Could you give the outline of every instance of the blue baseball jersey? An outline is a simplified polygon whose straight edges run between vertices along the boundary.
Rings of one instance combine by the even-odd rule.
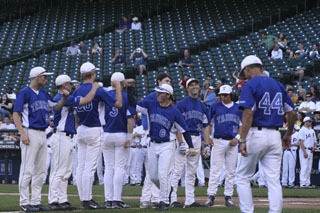
[[[147,96],[145,97],[144,101],[148,101],[152,100],[153,101],[157,101],[157,93],[158,92],[154,91],[152,92]],[[149,127],[148,123],[148,119],[147,115],[142,114],[141,118],[144,131],[145,129],[146,131]]]
[[[76,111],[79,118],[79,123],[80,125],[84,125],[88,127],[99,127],[105,125],[105,104],[106,104],[112,107],[116,103],[116,99],[112,97],[102,88],[98,88],[94,97],[93,100],[89,103],[85,105],[76,107]],[[90,92],[92,88],[92,84],[90,83],[83,83],[73,94],[74,97],[84,97]]]
[[[201,133],[202,129],[208,126],[209,119],[208,118],[208,110],[206,106],[198,98],[196,99],[191,97],[187,97],[177,103],[176,107],[182,114],[186,122],[188,130],[192,133]]]
[[[54,128],[58,131],[66,132],[68,133],[75,134],[76,132],[75,126],[74,107],[79,106],[81,97],[75,97],[71,95],[71,96],[68,97],[66,102],[62,109],[58,111],[54,110]],[[62,98],[62,94],[58,93],[54,98],[53,100],[57,102]]]
[[[115,133],[123,132],[127,133],[127,123],[128,125],[127,119],[135,117],[134,116],[135,112],[132,107],[130,108],[129,106],[127,93],[123,92],[122,93],[122,107],[119,109],[115,107],[106,106],[105,109],[105,118],[106,124],[103,126],[104,132]],[[116,97],[116,90],[112,90],[108,91],[108,93],[111,97]]]
[[[224,104],[222,102],[218,102],[218,103],[211,105],[209,115],[214,128],[213,138],[234,138],[238,132],[241,123],[242,113],[239,109],[239,107],[237,103],[232,102],[232,106],[228,107]]]
[[[28,86],[27,86],[18,93],[14,106],[14,112],[20,112],[22,115],[22,126],[29,128],[41,129],[45,129],[49,126],[50,120],[49,113],[53,108],[56,104],[51,97],[45,90],[41,88],[37,91],[35,91]]]
[[[239,105],[240,109],[246,108],[253,110],[253,118],[252,127],[282,127],[283,123],[284,113],[290,111],[294,109],[293,103],[291,99],[288,95],[283,85],[279,82],[271,78],[264,76],[256,76],[247,82],[243,87],[240,96]]]
[[[165,107],[161,107],[157,101],[139,101],[137,104],[137,112],[140,112],[146,115],[148,115],[150,127],[149,134],[152,141],[156,141],[167,142],[176,139],[170,133],[173,127],[177,129],[183,134],[187,129],[185,121],[182,115],[178,109],[174,106]]]

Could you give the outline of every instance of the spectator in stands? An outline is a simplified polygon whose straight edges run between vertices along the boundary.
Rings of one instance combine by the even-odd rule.
[[[92,55],[96,54],[101,55],[103,50],[102,49],[102,48],[99,43],[100,42],[95,42],[94,46],[92,47],[91,54],[94,54]]]
[[[7,116],[10,116],[13,112],[13,104],[11,100],[9,98],[8,100],[7,94],[3,94],[0,99],[0,113],[2,114],[2,118],[4,119],[6,115]],[[1,120],[3,121],[5,120],[3,120]]]
[[[139,75],[141,75],[146,71],[147,59],[148,55],[140,48],[138,48],[132,52],[130,56],[130,59],[134,61],[134,65],[137,70]]]
[[[294,92],[293,88],[289,88],[288,90],[287,88],[287,92],[289,96],[295,105],[297,102],[298,98],[296,94]]]
[[[298,76],[298,80],[299,82],[303,79],[306,68],[306,64],[304,59],[300,57],[300,51],[298,50],[294,53],[294,57],[290,59],[289,64],[289,70],[296,76]]]
[[[280,60],[278,59],[282,60],[283,58],[283,52],[281,48],[280,50],[278,43],[274,44],[273,50],[271,52],[271,58],[275,60]]]
[[[67,48],[66,55],[69,56],[77,55],[79,51],[79,46],[75,43],[77,42],[71,42],[70,46]]]
[[[297,103],[300,104],[306,100],[306,90],[300,85],[298,86],[298,90],[297,95],[298,93],[298,98]]]
[[[309,116],[316,110],[316,106],[314,102],[311,101],[312,95],[311,93],[307,93],[306,96],[306,101],[302,102],[299,107],[298,111],[303,113]]]
[[[7,94],[8,99],[10,99],[13,103],[16,99],[16,94],[13,92],[13,88],[9,86],[8,85],[5,89],[5,93]]]
[[[211,84],[209,85],[213,85],[213,80],[211,75],[209,74],[207,74],[205,80],[206,81],[207,81]]]
[[[276,37],[272,35],[268,35],[265,31],[261,33],[261,45],[265,46],[268,52],[268,56],[272,55],[271,54],[271,52],[276,41]]]
[[[111,64],[116,66],[119,65],[126,65],[126,59],[124,55],[123,55],[121,50],[118,48],[116,48],[114,56],[111,60],[110,62]]]
[[[179,87],[182,89],[186,89],[186,83],[188,79],[188,75],[183,75],[183,76],[179,83]]]
[[[303,59],[307,58],[307,50],[306,52],[305,47],[303,43],[301,42],[299,43],[298,44],[297,49],[294,51],[290,51],[290,55],[289,58],[293,58],[297,52],[298,54],[299,52],[299,56],[302,60]]]
[[[308,53],[308,58],[311,60],[320,60],[320,56],[318,48],[318,44],[316,43],[315,42],[312,46],[312,48]]]
[[[320,101],[319,91],[316,85],[314,85],[314,84],[310,86],[310,93],[312,94],[312,98],[311,101],[313,101],[315,103],[319,101]]]
[[[190,52],[188,48],[186,48],[185,50],[184,48],[183,57],[179,62],[178,66],[182,68],[187,67],[192,67],[194,66],[193,61],[193,60],[190,55]]]
[[[119,24],[119,30],[118,28],[117,32],[121,32],[130,30],[131,28],[131,23],[129,22],[127,17],[125,15],[124,17],[123,15],[122,20]]]
[[[207,93],[205,96],[205,100],[204,103],[209,106],[210,106],[214,103],[216,102],[216,98],[217,98],[214,87],[213,86],[209,86],[209,90],[208,88]]]
[[[132,21],[131,25],[131,29],[134,30],[141,30],[141,23],[137,17],[136,17],[132,18],[133,23]]]
[[[4,121],[1,125],[0,128],[2,130],[13,130],[17,128],[15,126],[12,122],[11,124],[10,116],[5,116]],[[9,136],[9,133],[7,132],[2,132],[0,133],[2,137],[7,136]]]
[[[286,39],[285,34],[281,32],[278,37],[277,39],[277,43],[279,46],[279,48],[283,50],[284,53],[288,48],[288,41]]]
[[[218,95],[221,85],[222,87],[222,81],[218,80],[215,82],[214,88],[215,90],[216,95],[217,93]]]
[[[200,90],[201,95],[199,96],[201,96],[201,100],[204,101],[205,101],[206,96],[208,92],[210,84],[209,81],[204,81],[202,87],[201,92]]]
[[[83,41],[81,41],[79,45],[79,47],[78,54],[81,55],[89,55],[89,49]]]

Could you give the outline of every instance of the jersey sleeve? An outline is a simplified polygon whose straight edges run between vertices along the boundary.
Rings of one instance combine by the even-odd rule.
[[[179,110],[175,108],[175,119],[174,124],[175,128],[181,132],[182,133],[186,132],[187,130],[187,126],[185,120],[183,116]]]
[[[115,105],[116,101],[116,99],[109,95],[107,91],[102,88],[99,88],[96,93],[101,99],[101,101],[105,102],[108,105],[112,107]]]
[[[20,92],[17,95],[16,100],[14,106],[14,110],[12,111],[17,112],[23,112],[23,108],[27,98],[27,93],[24,92],[24,90]]]
[[[252,109],[254,106],[256,102],[256,98],[254,96],[254,92],[252,87],[250,83],[249,82],[245,84],[241,91],[241,93],[239,103],[239,109],[243,110],[244,109]]]
[[[151,101],[138,101],[136,107],[136,111],[139,112],[140,112],[145,115],[148,115],[148,106],[150,102]]]
[[[284,87],[280,82],[279,84],[283,92],[284,96],[284,112],[289,112],[293,110],[294,110],[294,104],[292,100],[289,96]]]
[[[135,108],[129,105],[128,104],[128,108],[126,113],[127,117],[127,119],[132,118],[133,118],[136,113],[136,112]]]
[[[217,103],[213,104],[212,104],[209,109],[208,112],[208,118],[210,122],[210,124],[214,124],[214,118],[216,113],[216,109]]]

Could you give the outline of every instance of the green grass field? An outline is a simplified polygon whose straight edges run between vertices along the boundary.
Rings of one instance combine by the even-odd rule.
[[[18,185],[4,184],[0,184],[0,211],[19,211],[19,204]],[[133,197],[130,199],[124,199],[125,202],[131,205],[132,209],[118,210],[96,210],[93,212],[104,212],[108,211],[121,212],[153,212],[156,210],[150,209],[139,209],[139,200],[136,198],[140,196],[141,190],[141,186],[125,186],[123,192],[123,196],[127,198],[131,196]],[[283,197],[316,198],[320,197],[320,189],[283,189]],[[239,212],[239,208],[214,207],[212,208],[206,208],[174,209],[170,209],[169,212],[213,212],[211,211],[220,212]],[[80,206],[80,202],[77,194],[77,190],[75,186],[70,185],[68,189],[69,201],[75,206],[79,208]],[[97,202],[102,204],[104,201],[104,194],[102,186],[94,185],[93,192],[94,198]],[[319,212],[320,204],[319,205],[319,209],[299,209],[284,209],[283,212],[293,213],[298,212]],[[267,197],[267,189],[263,189],[253,188],[253,196],[258,197]],[[196,187],[196,196],[206,196],[206,187]],[[44,185],[42,192],[43,194],[43,199],[42,203],[46,205],[47,201],[48,185]],[[266,212],[268,208],[256,208],[254,212]],[[180,196],[184,196],[184,188],[179,188],[178,195]],[[223,190],[220,188],[218,192],[218,196],[223,196]],[[235,197],[237,196],[235,190]]]

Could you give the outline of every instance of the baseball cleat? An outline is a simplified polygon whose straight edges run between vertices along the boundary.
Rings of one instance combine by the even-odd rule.
[[[63,202],[65,203],[60,203],[59,205],[62,210],[73,211],[71,210],[76,210],[76,207],[72,206],[69,202]]]
[[[154,206],[154,204],[149,201],[142,201],[144,202],[140,202],[140,208],[153,208]]]
[[[184,205],[183,209],[184,208],[188,208],[199,207],[204,207],[206,206],[199,204],[201,203],[195,202],[191,203],[193,204],[188,205]]]
[[[41,204],[37,205],[33,205],[31,206],[35,208],[39,210],[37,211],[48,211],[52,210],[48,207]]]
[[[126,208],[130,208],[130,206],[129,205],[124,203],[125,202],[119,201],[112,201],[112,208],[119,208],[117,209]]]
[[[215,196],[213,196],[209,195],[207,200],[204,205],[205,206],[209,207],[214,205]]]
[[[104,207],[107,209],[111,209],[112,207],[112,201],[105,201],[104,203]]]
[[[40,211],[38,209],[33,207],[34,206],[28,205],[21,205],[20,207],[21,211],[26,212],[33,212]]]
[[[225,206],[230,207],[234,207],[235,205],[232,200],[231,196],[226,196],[225,199]]]
[[[48,204],[49,208],[54,211],[57,210],[62,210],[62,209],[59,203],[55,202]]]
[[[99,209],[100,207],[100,205],[95,201],[91,199],[90,201],[82,201],[81,205],[81,209]]]
[[[174,201],[176,202],[171,203],[170,207],[175,208],[182,208],[183,206],[180,202]]]
[[[160,211],[164,211],[169,209],[170,207],[170,205],[165,203],[162,201],[160,201],[159,206],[156,208],[155,209]]]

